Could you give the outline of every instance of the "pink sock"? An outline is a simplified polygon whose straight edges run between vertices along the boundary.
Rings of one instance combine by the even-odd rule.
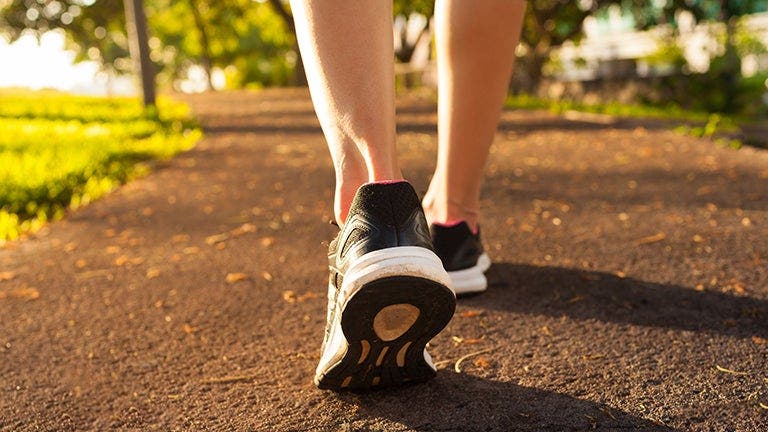
[[[407,184],[407,180],[403,179],[400,179],[396,180],[383,180],[365,183],[368,184],[393,184],[397,183],[406,182]]]
[[[433,225],[439,226],[447,228],[451,228],[456,226],[466,221],[462,220],[456,220],[452,219],[445,222],[433,222]],[[477,234],[478,230],[478,229],[479,228],[475,227],[474,228],[470,227],[471,230],[473,234]]]

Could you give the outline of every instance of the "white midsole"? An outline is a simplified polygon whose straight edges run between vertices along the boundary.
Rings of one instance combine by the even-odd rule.
[[[451,288],[457,295],[461,294],[481,292],[487,290],[487,280],[484,273],[491,266],[491,261],[488,254],[484,253],[479,256],[477,263],[473,267],[448,273],[451,279]]]
[[[359,258],[351,264],[344,276],[343,282],[336,303],[339,307],[331,327],[329,336],[317,368],[316,383],[324,373],[336,366],[342,359],[348,348],[348,344],[341,327],[341,315],[348,301],[365,285],[376,280],[392,276],[407,276],[418,277],[431,280],[449,287],[452,281],[444,269],[438,256],[430,250],[422,247],[408,246],[399,246],[380,250],[368,253]],[[431,359],[425,349],[425,358],[428,364],[432,365]],[[334,289],[333,285],[329,285],[329,291]]]

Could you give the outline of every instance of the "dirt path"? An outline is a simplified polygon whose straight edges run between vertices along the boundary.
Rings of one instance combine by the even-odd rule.
[[[283,430],[552,431],[591,430],[766,431],[768,420],[768,151],[721,149],[706,141],[620,122],[606,124],[565,120],[545,113],[506,112],[491,159],[483,203],[485,240],[495,262],[488,293],[461,301],[455,319],[433,343],[431,352],[442,369],[437,380],[425,385],[365,395],[323,393],[311,385],[325,319],[325,245],[330,236],[332,168],[307,95],[300,91],[271,91],[260,93],[229,93],[191,97],[207,131],[207,138],[194,150],[31,238],[0,250],[0,431],[136,430]],[[399,130],[404,171],[419,190],[424,191],[435,153],[435,115],[430,103],[411,99],[400,104]]]

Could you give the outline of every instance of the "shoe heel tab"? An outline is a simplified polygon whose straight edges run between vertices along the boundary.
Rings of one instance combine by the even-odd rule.
[[[377,183],[368,183],[360,186],[354,198],[348,215],[362,213],[374,217],[383,223],[399,225],[410,217],[414,210],[421,210],[421,203],[415,190],[409,182],[404,181]]]

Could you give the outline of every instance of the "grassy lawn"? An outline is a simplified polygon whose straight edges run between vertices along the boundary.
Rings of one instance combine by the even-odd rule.
[[[60,218],[68,208],[76,208],[107,193],[121,184],[149,171],[152,161],[168,158],[181,151],[191,148],[201,137],[201,132],[195,126],[189,109],[186,105],[166,99],[160,99],[158,112],[145,112],[136,98],[106,98],[74,96],[51,92],[0,91],[0,243],[17,238],[22,233],[35,230],[49,220]]]
[[[666,107],[635,104],[609,103],[597,104],[588,104],[567,100],[550,100],[527,95],[510,95],[506,101],[505,107],[516,109],[544,109],[557,114],[563,114],[572,111],[609,115],[614,117],[656,119],[670,122],[670,127],[677,132],[698,137],[714,138],[718,143],[733,148],[741,148],[742,142],[728,137],[739,133],[741,124],[748,123],[749,120],[717,113],[686,110],[678,106],[672,105]],[[755,143],[759,146],[764,146],[763,143]]]

